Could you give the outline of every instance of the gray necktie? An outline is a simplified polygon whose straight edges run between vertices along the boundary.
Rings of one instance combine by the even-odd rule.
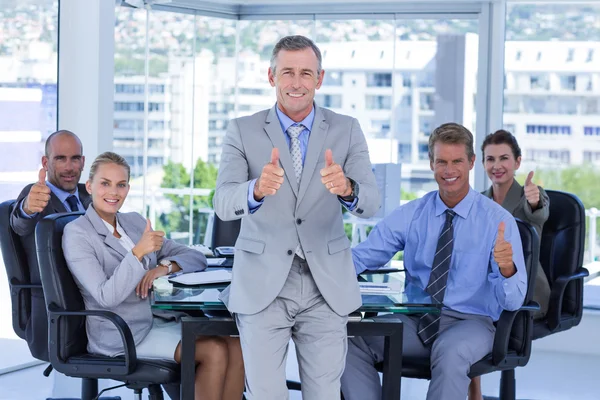
[[[288,128],[287,132],[290,137],[290,152],[294,168],[296,179],[297,187],[299,188],[303,167],[302,154],[300,146],[300,141],[298,137],[305,128],[302,124],[296,125],[298,126],[293,125]],[[295,251],[298,256],[304,259],[305,258],[304,253],[299,242]]]
[[[453,231],[454,227],[452,221],[456,214],[453,210],[446,209],[446,220],[437,244],[436,253],[434,257],[433,265],[426,291],[434,299],[439,303],[443,302],[448,277],[450,268],[453,245]],[[421,317],[419,321],[418,334],[424,345],[430,345],[434,340],[438,333],[440,322],[440,314],[436,313],[427,313]]]
[[[77,199],[75,195],[71,195],[67,197],[66,201],[68,204],[71,210],[71,212],[74,212],[79,211],[78,207],[78,203]]]

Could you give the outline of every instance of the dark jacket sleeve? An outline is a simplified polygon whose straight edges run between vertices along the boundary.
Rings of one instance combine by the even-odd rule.
[[[37,223],[44,215],[44,213],[38,213],[34,215],[30,218],[26,218],[22,216],[20,209],[22,204],[27,196],[33,184],[30,184],[24,188],[17,198],[17,202],[12,212],[10,219],[10,223],[11,227],[16,234],[20,236],[26,236],[34,232]]]

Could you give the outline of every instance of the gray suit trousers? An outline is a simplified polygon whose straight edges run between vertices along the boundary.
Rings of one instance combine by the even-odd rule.
[[[265,309],[255,314],[235,314],[236,322],[239,330],[246,374],[246,391],[248,400],[281,400],[288,399],[285,367],[290,337],[295,341],[302,389],[302,399],[307,400],[331,400],[340,399],[340,379],[344,368],[347,349],[347,316],[341,316],[335,313],[324,300],[305,261],[295,256],[290,272],[283,288],[275,300]]]
[[[379,319],[400,319],[403,323],[403,357],[430,357],[432,377],[427,395],[427,400],[466,400],[470,379],[468,375],[471,365],[478,361],[491,352],[495,333],[495,326],[489,317],[461,313],[444,309],[441,317],[439,334],[431,347],[425,347],[417,335],[418,321],[420,317],[397,314],[377,317]],[[342,377],[342,390],[346,400],[381,400],[381,385],[379,375],[374,365],[383,361],[384,337],[355,337],[350,340],[346,368]]]

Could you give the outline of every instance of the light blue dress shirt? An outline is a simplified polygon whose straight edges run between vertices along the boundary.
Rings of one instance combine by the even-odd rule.
[[[306,128],[299,134],[298,138],[300,142],[300,147],[302,155],[302,163],[304,165],[308,144],[309,138],[314,120],[315,114],[315,110],[314,105],[311,111],[302,121],[297,123],[290,118],[285,114],[276,106],[276,112],[289,150],[291,139],[287,131],[290,126],[295,125],[302,125]],[[257,179],[253,179],[249,184],[248,193],[248,202],[249,212],[253,213],[258,210],[265,200],[255,201],[253,193]],[[359,199],[354,199],[353,203],[346,202],[340,199],[340,202],[350,210],[353,210]]]
[[[66,210],[70,211],[71,210],[69,205],[66,201],[67,197],[68,197],[72,194],[57,187],[48,181],[46,181],[46,184],[51,190],[59,199],[64,206]],[[78,211],[86,211],[82,204],[79,195],[78,189],[77,188],[73,194],[77,198],[78,204]],[[25,218],[31,218],[38,214],[37,213],[31,214],[33,215],[29,215],[23,210],[24,201],[22,201],[20,206],[21,216]]]
[[[443,303],[445,308],[464,313],[488,316],[497,321],[502,310],[517,310],[523,303],[527,288],[527,276],[519,231],[514,217],[500,206],[471,188],[467,196],[452,209],[457,214],[454,218],[454,244],[448,280]],[[353,257],[357,273],[382,267],[399,251],[404,250],[404,265],[407,283],[423,290],[427,287],[439,236],[445,221],[445,212],[448,208],[441,199],[437,190],[394,210],[373,229],[366,240],[353,249]],[[493,252],[499,225],[502,220],[505,224],[505,240],[511,243],[516,273],[507,279],[501,274],[493,256]]]

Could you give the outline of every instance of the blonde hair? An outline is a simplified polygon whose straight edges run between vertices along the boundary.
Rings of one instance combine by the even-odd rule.
[[[121,156],[113,152],[108,151],[103,153],[96,157],[91,166],[89,176],[89,180],[92,181],[96,173],[99,166],[106,164],[115,164],[121,166],[125,168],[127,172],[127,180],[129,183],[130,175],[130,167],[126,160]]]
[[[464,144],[465,146],[468,159],[471,160],[475,154],[474,149],[474,142],[472,133],[465,127],[456,123],[445,123],[434,130],[430,136],[428,150],[429,154],[429,158],[433,163],[434,152],[433,152],[435,143],[439,142],[447,144]]]

